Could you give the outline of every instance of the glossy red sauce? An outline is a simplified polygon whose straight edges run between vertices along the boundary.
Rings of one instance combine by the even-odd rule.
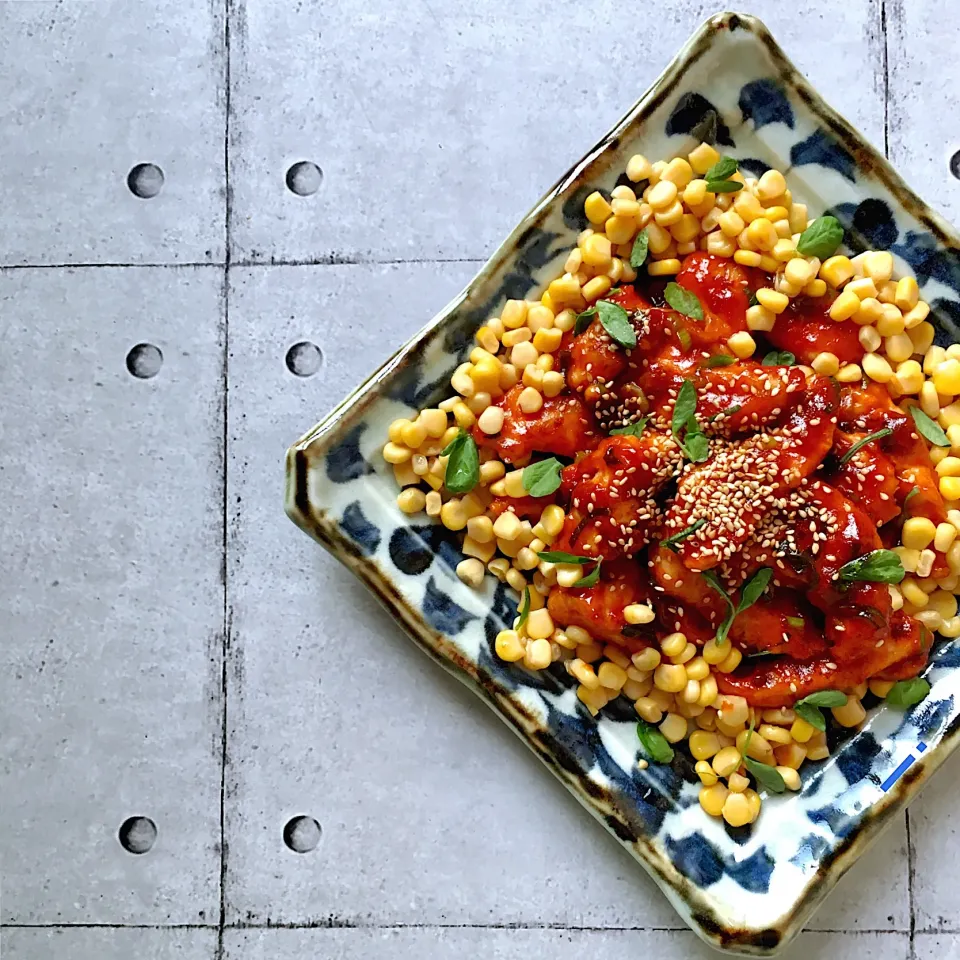
[[[856,325],[829,320],[826,300],[795,298],[769,334],[752,334],[758,343],[754,359],[710,366],[710,357],[730,354],[727,338],[744,329],[751,291],[766,282],[762,274],[701,252],[688,255],[676,282],[697,295],[705,314],[702,321],[683,316],[664,303],[662,281],[622,287],[608,298],[627,309],[639,343],[629,352],[613,342],[595,317],[581,334],[567,334],[557,356],[570,389],[530,415],[518,409],[519,384],[498,401],[505,413],[505,428],[493,439],[475,430],[476,441],[516,466],[551,454],[565,459],[561,487],[552,497],[495,500],[494,513],[511,508],[532,520],[551,498],[567,512],[563,530],[550,549],[602,559],[599,583],[589,588],[552,588],[547,607],[558,624],[582,626],[597,639],[636,650],[680,629],[698,646],[712,642],[728,607],[706,576],[716,577],[736,604],[745,581],[763,567],[773,569],[772,582],[759,601],[735,617],[729,637],[745,658],[733,674],[716,674],[720,691],[740,695],[756,706],[788,705],[816,690],[850,688],[871,677],[913,676],[926,660],[931,636],[919,623],[893,609],[886,584],[837,581],[843,564],[898,540],[906,498],[906,515],[947,519],[925,443],[881,385],[841,384],[794,366],[763,366],[759,361],[769,349],[790,350],[801,364],[828,350],[847,363],[863,358]],[[702,464],[688,461],[671,430],[674,402],[685,380],[696,387],[696,422],[710,441],[709,456]],[[658,617],[643,628],[626,624],[622,608],[636,602],[652,602]],[[841,461],[859,440],[884,427],[892,432]],[[609,434],[642,416],[649,419],[639,436]],[[697,528],[669,549],[660,542],[693,526]],[[947,576],[945,558],[938,554],[933,575]]]

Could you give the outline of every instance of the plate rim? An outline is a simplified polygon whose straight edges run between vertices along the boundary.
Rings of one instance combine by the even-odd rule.
[[[867,172],[886,188],[901,207],[947,248],[960,251],[960,237],[949,223],[916,194],[887,159],[855,127],[828,104],[785,53],[764,23],[754,15],[728,11],[712,15],[703,21],[650,86],[600,140],[579,159],[536,202],[457,295],[441,308],[427,323],[315,425],[291,445],[286,453],[285,511],[293,522],[316,540],[360,580],[389,611],[421,650],[480,697],[558,777],[575,797],[612,835],[617,836],[594,798],[587,796],[577,780],[567,775],[531,735],[535,721],[513,701],[484,687],[472,665],[412,608],[373,559],[365,557],[329,516],[310,502],[307,486],[308,454],[321,457],[342,441],[366,410],[380,396],[378,388],[390,380],[426,340],[439,329],[456,310],[470,301],[471,293],[513,253],[519,239],[597,157],[618,147],[620,135],[656,108],[674,89],[687,69],[708,52],[723,31],[747,30],[767,51],[780,78],[854,156],[859,169]],[[844,874],[892,822],[960,743],[960,725],[946,732],[938,744],[923,754],[888,792],[870,807],[871,813],[830,855],[819,861],[817,869],[773,929],[747,926],[735,929],[725,924],[705,890],[678,872],[664,852],[619,838],[701,939],[716,948],[747,955],[771,956],[789,943]]]

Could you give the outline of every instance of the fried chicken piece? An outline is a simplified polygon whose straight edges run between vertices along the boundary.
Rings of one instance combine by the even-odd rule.
[[[608,559],[634,554],[646,544],[659,526],[659,509],[653,497],[674,474],[680,459],[679,451],[671,436],[647,429],[641,436],[618,435],[604,439],[596,449],[562,471],[561,498],[570,505],[564,528],[553,549],[586,556]]]

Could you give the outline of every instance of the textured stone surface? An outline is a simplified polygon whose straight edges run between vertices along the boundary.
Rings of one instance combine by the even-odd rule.
[[[120,264],[169,266],[0,270],[0,484],[6,503],[0,518],[0,824],[5,958],[214,960],[225,867],[225,919],[233,924],[348,922],[387,929],[236,930],[224,932],[228,960],[570,957],[602,953],[691,958],[714,956],[687,932],[661,894],[474,696],[418,653],[363,588],[288,522],[281,510],[282,452],[455,294],[529,206],[631,105],[715,4],[489,2],[297,2],[204,0],[0,4],[0,77],[8,106],[0,157],[4,265]],[[938,0],[816,0],[804,6],[759,0],[739,7],[758,14],[825,98],[889,153],[908,181],[948,216],[960,213],[960,183],[949,174],[957,17]],[[907,958],[913,901],[917,960],[958,954],[952,760],[911,809],[911,856],[902,820],[854,867],[819,912],[788,958]],[[140,814],[157,823],[156,844],[142,857],[125,851],[117,837],[121,823]],[[284,826],[298,814],[316,818],[322,830],[316,849],[297,854],[284,845]],[[141,341],[159,346],[164,362],[152,380],[130,376],[124,358]],[[137,163],[159,164],[166,180],[152,200],[132,195],[126,177]],[[284,182],[296,161],[315,161],[324,173],[317,193],[299,197]],[[294,376],[284,359],[303,340],[320,348],[320,367],[310,376]],[[221,864],[221,736],[225,705],[228,740],[223,813],[228,854]],[[226,706],[221,683],[224,614],[231,623]],[[225,261],[229,192],[232,269],[170,266]],[[22,924],[126,924],[128,929],[22,928]],[[245,266],[347,259],[381,265]],[[293,366],[304,373],[317,356],[307,347]],[[499,929],[504,925],[643,929]],[[208,929],[149,929],[170,924],[206,924]],[[229,99],[229,189],[224,166]]]

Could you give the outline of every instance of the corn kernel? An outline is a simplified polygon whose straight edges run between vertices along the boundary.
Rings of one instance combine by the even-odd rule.
[[[687,730],[687,726],[686,719],[676,713],[668,713],[663,719],[659,725],[659,730],[670,743],[677,743],[685,737]]]
[[[687,681],[686,669],[681,665],[677,664],[660,664],[654,672],[654,683],[656,687],[670,693],[678,693],[685,688]]]
[[[864,274],[878,284],[891,280],[894,264],[892,255],[887,251],[875,251],[867,254],[864,260]]]
[[[723,777],[728,777],[738,769],[742,762],[742,757],[738,749],[734,745],[721,748],[712,759],[712,768],[717,775]]]
[[[717,665],[717,670],[722,673],[730,673],[738,667],[742,659],[742,654],[740,650],[736,649],[732,649],[724,661]]]
[[[896,285],[895,304],[901,311],[908,312],[918,305],[919,297],[919,289],[917,281],[914,277],[904,277],[899,280]]]
[[[815,356],[811,364],[812,369],[818,374],[822,376],[835,376],[839,371],[840,367],[839,360],[835,354],[828,352],[821,352]]]
[[[721,748],[721,743],[716,733],[701,730],[697,730],[690,735],[688,743],[692,756],[699,761],[708,760],[717,754]]]
[[[706,174],[714,164],[718,162],[720,158],[719,153],[710,145],[706,143],[702,143],[688,154],[689,165],[695,173],[702,175]]]
[[[637,154],[632,156],[629,160],[626,166],[626,176],[634,183],[649,179],[652,171],[651,165],[648,159],[642,155]]]
[[[727,341],[727,345],[734,355],[741,359],[744,359],[752,356],[756,349],[756,344],[752,336],[747,331],[741,331],[732,335]]]
[[[836,299],[831,306],[829,312],[830,317],[836,321],[842,321],[853,317],[860,309],[860,300],[855,294],[851,293],[843,292]]]
[[[761,201],[771,201],[783,196],[787,187],[786,181],[782,173],[774,169],[770,169],[763,173],[759,179],[756,190],[757,195]]]
[[[649,276],[670,276],[678,274],[680,272],[682,265],[680,260],[675,258],[670,258],[651,262],[647,266],[647,271]]]
[[[782,293],[777,292],[769,288],[762,288],[756,291],[756,298],[761,305],[774,314],[780,314],[785,310],[789,303],[789,298]]]
[[[527,643],[524,658],[524,666],[532,670],[542,670],[549,666],[552,661],[552,651],[551,646],[548,640],[544,638],[539,638]]]
[[[905,361],[911,357],[914,351],[912,343],[909,337],[905,333],[887,337],[884,344],[886,354],[889,360],[898,363]]]
[[[834,718],[841,726],[848,727],[853,727],[859,725],[865,719],[866,713],[859,699],[850,696],[844,706],[833,708],[831,711]]]
[[[503,630],[498,633],[495,640],[495,650],[498,657],[506,662],[515,662],[520,660],[524,657],[525,645],[515,630]]]
[[[612,209],[607,201],[599,191],[595,191],[587,197],[584,206],[585,213],[589,221],[594,224],[602,224],[612,215]]]
[[[861,365],[864,373],[871,379],[880,383],[888,383],[893,377],[893,371],[888,361],[880,355],[875,353],[868,353],[862,358]]]
[[[749,241],[756,249],[763,251],[772,250],[779,238],[771,221],[763,215],[751,221],[746,230]]]
[[[946,396],[953,396],[960,393],[960,361],[953,359],[947,359],[938,365],[933,372],[933,382],[938,394]]]
[[[942,477],[939,482],[939,490],[941,494],[945,499],[950,500],[960,499],[960,477]]]
[[[853,265],[848,256],[838,255],[829,258],[822,263],[819,272],[819,278],[838,290],[853,277],[855,272]]]
[[[679,632],[675,632],[664,637],[660,644],[663,655],[670,657],[675,657],[680,655],[686,647],[688,641],[685,635]]]
[[[727,786],[718,782],[710,786],[703,786],[699,793],[699,802],[703,810],[712,817],[721,817],[729,794]]]
[[[929,314],[930,308],[928,304],[923,301],[919,301],[914,307],[904,314],[904,320],[905,328],[909,330],[924,322]]]
[[[748,224],[757,219],[764,218],[766,212],[757,197],[752,193],[747,190],[742,190],[735,194],[735,198],[733,202],[733,207],[742,219]]]
[[[686,159],[680,158],[675,158],[669,161],[661,174],[661,181],[672,182],[681,189],[685,187],[690,182],[693,177],[693,170],[690,163]]]
[[[739,264],[750,267],[759,267],[762,259],[760,252],[738,249],[734,254],[734,261]]]
[[[902,545],[907,548],[921,550],[927,547],[934,539],[937,529],[933,522],[923,517],[911,517],[904,522],[901,537]]]
[[[790,731],[793,740],[800,744],[807,743],[816,732],[816,728],[800,717],[797,717],[791,726]]]
[[[904,394],[917,394],[922,388],[924,381],[922,369],[916,360],[906,360],[898,365],[896,374],[894,379],[899,390]]]
[[[703,649],[703,657],[706,662],[711,665],[715,665],[721,663],[729,654],[732,648],[731,642],[727,639],[723,644],[715,642],[706,644]]]

